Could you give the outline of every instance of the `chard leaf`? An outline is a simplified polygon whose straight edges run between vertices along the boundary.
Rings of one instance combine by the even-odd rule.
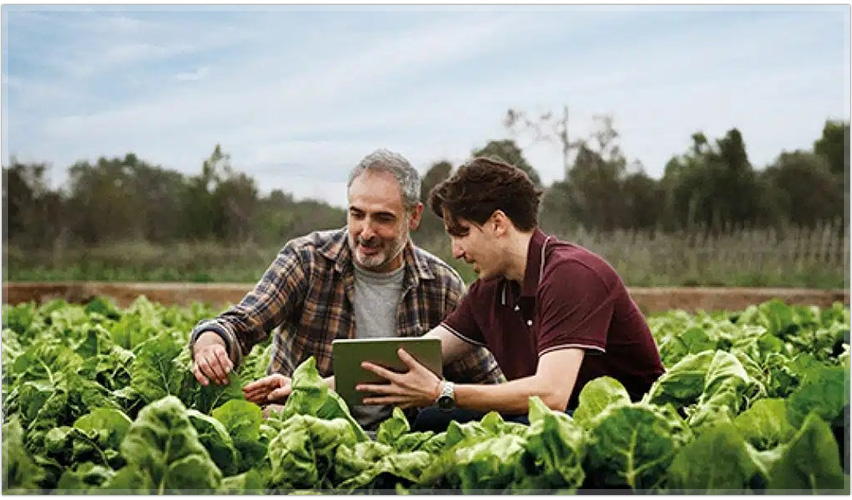
[[[757,400],[753,406],[736,417],[733,423],[745,439],[758,450],[763,451],[771,450],[791,439],[795,433],[796,429],[792,427],[787,418],[787,408],[784,400],[777,398]]]
[[[581,486],[585,478],[585,473],[582,467],[585,451],[585,446],[582,428],[563,412],[553,412],[537,397],[531,397],[530,401],[529,426],[526,433],[526,441],[523,445],[533,469],[528,468],[517,483],[513,487],[513,491],[540,489],[550,490],[558,488],[574,491]]]
[[[325,480],[332,468],[332,461],[336,448],[341,444],[354,445],[358,440],[349,422],[341,418],[327,420],[307,415],[295,415],[286,420],[277,436],[270,442],[268,455],[271,466],[271,487],[282,489],[316,488],[321,489],[328,487]]]
[[[63,473],[58,482],[55,494],[88,494],[101,493],[97,490],[115,475],[115,471],[108,467],[90,462],[84,462],[68,469]]]
[[[358,440],[365,440],[370,439],[357,422],[351,415],[345,403],[338,394],[330,390],[327,383],[320,376],[316,368],[315,360],[312,355],[295,369],[292,378],[292,392],[279,415],[285,420],[294,415],[308,415],[328,420],[341,418],[349,423]]]
[[[654,383],[646,396],[643,400],[661,406],[671,402],[676,408],[682,408],[695,403],[704,391],[706,374],[715,356],[715,351],[706,351],[701,353],[688,355],[669,369]]]
[[[74,427],[84,431],[94,432],[97,436],[97,443],[105,448],[119,449],[120,445],[127,433],[132,423],[129,417],[119,410],[106,408],[95,408],[90,413],[79,418],[74,423]]]
[[[768,489],[776,493],[823,494],[849,494],[848,476],[844,475],[838,459],[839,453],[836,441],[827,423],[823,421],[817,413],[813,412],[806,417],[802,426],[785,448],[782,456],[771,468]]]
[[[808,414],[814,411],[824,420],[834,425],[842,425],[844,407],[849,405],[849,371],[839,366],[820,366],[806,372],[804,379],[799,387],[790,397],[787,402],[788,417],[792,425],[797,428],[801,426]]]
[[[619,381],[611,377],[600,377],[591,381],[584,386],[578,398],[579,403],[573,417],[575,422],[585,428],[590,428],[594,419],[603,413],[606,408],[631,404],[630,395]]]
[[[684,494],[743,494],[751,492],[750,485],[754,477],[760,470],[753,457],[747,448],[747,444],[734,425],[728,421],[719,421],[706,429],[696,440],[682,448],[668,467],[668,482],[669,493]]]
[[[235,447],[239,453],[239,471],[243,471],[253,467],[261,462],[266,457],[269,439],[262,438],[260,429],[263,422],[263,411],[253,403],[243,400],[233,399],[213,410],[212,416],[222,424],[233,441]]]
[[[215,492],[221,481],[221,473],[200,442],[196,431],[192,425],[183,404],[175,396],[168,396],[145,407],[131,426],[120,448],[128,464],[125,468],[132,471],[117,474],[108,486],[112,488],[129,488],[135,490],[138,485],[152,494],[175,493],[197,494]]]
[[[262,474],[256,470],[253,469],[241,474],[224,478],[218,492],[219,494],[238,495],[261,494],[265,493],[265,481]]]
[[[732,354],[722,351],[717,351],[714,356],[705,376],[705,385],[697,405],[686,422],[694,429],[698,429],[720,419],[731,420],[737,415],[745,399],[744,393],[750,382],[750,378],[739,360]]]
[[[181,365],[175,360],[185,346],[178,343],[173,337],[166,333],[162,333],[142,343],[139,347],[131,378],[131,386],[142,398],[145,402],[150,403],[171,395],[177,396],[189,371],[186,365]]]
[[[192,409],[188,409],[186,414],[198,434],[198,439],[222,473],[229,476],[238,473],[238,455],[232,440],[225,427],[216,419]]]
[[[595,487],[629,487],[636,491],[660,488],[665,478],[665,472],[681,445],[689,439],[688,431],[676,414],[651,405],[637,403],[632,405],[611,407],[596,421],[597,425],[590,430],[585,465],[585,471]]]
[[[18,419],[13,417],[10,421],[2,426],[2,462],[3,472],[2,483],[3,493],[37,493],[40,489],[39,483],[45,478],[45,471],[36,464],[24,445],[24,432]]]

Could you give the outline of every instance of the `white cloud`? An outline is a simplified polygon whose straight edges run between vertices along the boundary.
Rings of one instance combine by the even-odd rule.
[[[342,15],[322,25],[302,22],[301,14],[239,12],[231,16],[136,16],[133,12],[90,15],[63,24],[60,17],[28,13],[22,23],[43,33],[56,29],[70,43],[66,46],[12,44],[3,47],[34,64],[47,64],[53,76],[4,71],[4,89],[12,102],[4,104],[4,153],[49,160],[58,165],[133,152],[148,161],[195,174],[218,141],[232,156],[234,166],[255,177],[263,192],[277,187],[301,196],[319,197],[338,203],[345,191],[346,172],[364,155],[378,147],[396,148],[423,171],[436,160],[461,161],[488,140],[507,137],[500,120],[509,106],[534,112],[570,106],[572,137],[588,136],[595,113],[613,113],[628,158],[641,159],[650,175],[659,176],[666,159],[687,149],[691,132],[702,130],[714,138],[735,126],[742,130],[753,162],[758,166],[774,158],[782,148],[809,147],[829,115],[848,112],[849,61],[825,59],[823,37],[838,25],[823,17],[781,16],[744,17],[724,23],[701,22],[700,14],[683,18],[692,21],[655,27],[629,10],[547,14],[496,8],[489,12],[457,11],[439,16],[425,8],[420,19],[384,17],[386,25],[367,15],[352,19]],[[548,183],[563,176],[558,147],[539,143],[524,152]]]

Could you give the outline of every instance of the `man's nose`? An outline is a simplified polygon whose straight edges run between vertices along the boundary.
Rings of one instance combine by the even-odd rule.
[[[453,257],[457,259],[461,259],[464,255],[464,251],[463,250],[460,246],[453,242],[452,247],[452,251]]]
[[[362,230],[360,235],[360,239],[368,241],[372,239],[376,234],[372,226],[371,222],[365,221],[363,224]]]

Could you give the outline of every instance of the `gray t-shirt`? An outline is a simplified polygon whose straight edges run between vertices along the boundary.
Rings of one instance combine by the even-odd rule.
[[[353,304],[355,316],[356,338],[397,337],[397,312],[402,290],[404,274],[404,266],[389,273],[376,273],[361,268],[356,264],[354,268],[354,293]],[[393,407],[389,405],[385,406],[365,406],[350,407],[352,415],[365,430],[375,430],[382,421],[390,417]]]

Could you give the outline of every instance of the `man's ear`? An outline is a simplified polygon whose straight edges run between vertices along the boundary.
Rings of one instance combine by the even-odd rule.
[[[490,218],[489,224],[494,234],[499,237],[505,235],[507,232],[511,223],[510,219],[508,217],[503,211],[498,209],[493,212]]]
[[[411,212],[408,222],[410,231],[416,230],[419,226],[421,220],[423,209],[424,208],[422,203],[418,203]]]

